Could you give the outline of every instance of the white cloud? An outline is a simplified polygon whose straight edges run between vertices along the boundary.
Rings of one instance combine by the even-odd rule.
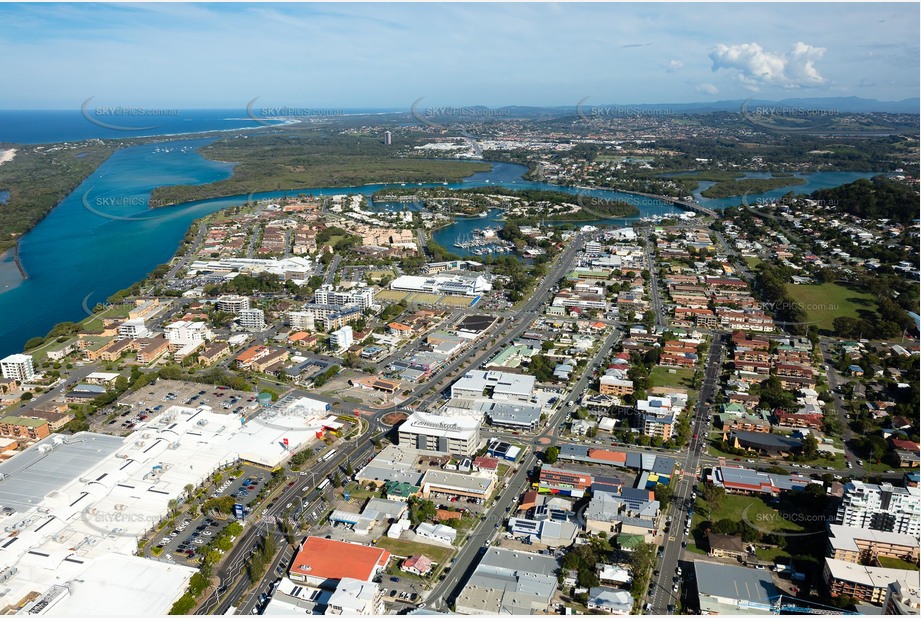
[[[757,91],[760,86],[779,86],[790,89],[824,84],[825,80],[815,67],[815,62],[825,54],[825,48],[811,46],[797,41],[787,53],[783,54],[766,51],[756,43],[733,45],[720,44],[709,56],[712,62],[712,70],[716,72],[722,69],[732,72],[734,76],[751,90]]]
[[[667,65],[666,72],[671,73],[675,73],[679,71],[685,64],[681,61],[676,59],[672,59]]]
[[[706,82],[702,82],[695,86],[695,90],[700,93],[711,94],[718,94],[719,90],[714,84]]]

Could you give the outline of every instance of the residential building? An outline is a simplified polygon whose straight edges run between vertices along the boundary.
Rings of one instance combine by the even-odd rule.
[[[135,340],[149,337],[149,331],[146,326],[144,318],[135,318],[126,320],[119,325],[117,331],[118,335],[118,339],[128,339]]]
[[[883,611],[884,615],[905,615],[918,616],[921,612],[921,587],[914,585],[903,585],[902,581],[891,582],[888,586],[887,593],[883,603]]]
[[[897,558],[913,563],[917,563],[919,556],[918,538],[909,534],[894,533],[834,524],[829,524],[828,557],[854,563],[873,563],[877,557]]]
[[[28,382],[34,379],[35,374],[32,356],[27,354],[12,354],[0,360],[0,368],[3,378],[16,380],[21,383]]]
[[[333,285],[329,284],[324,284],[314,292],[314,303],[318,304],[329,305],[340,307],[350,305],[356,305],[362,311],[368,309],[373,303],[374,298],[373,289],[366,286],[362,285],[350,290],[335,290]]]
[[[400,568],[401,570],[420,576],[424,576],[428,574],[433,567],[433,563],[431,559],[422,554],[415,554],[404,560]]]
[[[251,302],[248,297],[237,295],[223,295],[217,298],[216,304],[219,311],[231,313],[238,315],[243,311],[251,308]]]
[[[265,315],[262,309],[249,308],[251,309],[244,309],[239,312],[239,322],[240,328],[248,332],[258,332],[266,330]]]
[[[921,494],[918,487],[895,487],[889,483],[873,484],[852,480],[845,485],[841,503],[837,512],[835,523],[842,525],[911,535],[917,538],[921,533]]]
[[[589,588],[587,603],[588,609],[615,615],[629,615],[633,607],[633,598],[631,592],[626,590],[600,586]]]
[[[634,385],[632,380],[620,379],[610,375],[603,375],[599,380],[599,392],[603,395],[623,396],[633,394],[634,390]]]
[[[50,435],[50,429],[46,420],[35,418],[28,418],[20,416],[8,416],[0,419],[0,436],[4,437],[20,439],[26,439],[32,441],[40,440]]]
[[[737,536],[718,534],[711,531],[707,533],[707,537],[709,548],[708,554],[713,557],[728,558],[735,558],[740,559],[746,556],[746,551],[742,539]]]
[[[182,348],[190,344],[202,344],[213,338],[213,333],[205,322],[198,322],[178,321],[164,327],[164,332],[171,348]]]
[[[139,363],[146,364],[151,363],[169,351],[169,343],[164,335],[159,334],[149,338],[143,338],[135,340],[137,351],[137,358]]]
[[[311,331],[315,329],[315,314],[310,311],[289,311],[286,315],[289,324],[294,331]]]
[[[337,351],[341,352],[348,349],[353,344],[353,331],[351,326],[345,325],[330,334],[330,347]]]
[[[883,603],[889,592],[889,584],[896,583],[909,588],[918,586],[918,571],[890,568],[867,566],[826,557],[823,573],[823,579],[830,595],[834,597],[845,596],[852,597],[860,601],[877,604]]]

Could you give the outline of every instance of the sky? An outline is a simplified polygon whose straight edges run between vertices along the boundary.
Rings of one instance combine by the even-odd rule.
[[[680,103],[725,100],[852,96],[890,101],[919,96],[919,4],[907,3],[660,4],[260,4],[0,4],[0,109],[76,109],[91,96],[95,105],[176,108],[242,108],[258,97],[258,106],[407,109],[422,96],[426,105],[542,105]]]

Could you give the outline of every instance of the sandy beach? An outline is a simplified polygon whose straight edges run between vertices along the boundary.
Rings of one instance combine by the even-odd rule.
[[[0,151],[0,165],[8,161],[10,161],[14,158],[16,153],[16,149],[9,149]]]

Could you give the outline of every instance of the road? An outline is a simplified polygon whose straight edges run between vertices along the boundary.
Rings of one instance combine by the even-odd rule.
[[[659,294],[658,276],[656,263],[654,257],[654,248],[649,234],[647,234],[645,248],[647,269],[650,274],[650,278],[649,282],[650,288],[650,295],[652,303],[652,309],[655,313],[657,326],[664,328],[666,325],[666,318]]]
[[[254,512],[247,518],[244,532],[215,573],[221,582],[220,587],[202,601],[197,613],[224,613],[231,605],[239,607],[239,602],[243,595],[252,585],[245,572],[247,560],[253,552],[253,546],[261,535],[271,533],[280,538],[280,532],[275,524],[267,523],[278,517],[287,518],[288,504],[299,505],[307,494],[312,500],[306,511],[310,511],[321,498],[313,491],[319,481],[344,464],[346,457],[355,465],[373,456],[374,448],[369,436],[361,435],[348,442],[339,442],[336,456],[327,461],[321,461],[314,464],[307,475],[298,475],[294,480],[294,485],[288,488],[284,485],[268,499],[275,504],[263,515],[259,512]],[[272,569],[268,569],[266,577],[272,576]]]
[[[512,478],[508,483],[508,488],[500,493],[499,497],[493,505],[485,514],[482,522],[468,538],[456,557],[448,574],[433,590],[428,597],[427,605],[433,609],[447,610],[447,606],[456,596],[474,569],[479,558],[486,550],[486,543],[492,541],[499,532],[502,522],[508,515],[506,511],[527,486],[527,474],[537,461],[532,450],[522,461]]]
[[[696,405],[692,422],[692,434],[681,470],[673,482],[674,494],[666,516],[672,516],[670,530],[664,541],[662,557],[657,561],[658,576],[653,577],[650,584],[653,589],[652,608],[648,613],[657,614],[672,614],[668,607],[676,604],[678,593],[673,592],[673,580],[683,552],[682,544],[689,538],[684,533],[688,507],[695,483],[702,452],[705,450],[708,425],[708,402],[715,394],[718,384],[723,351],[722,337],[718,333],[712,341],[705,367],[704,381],[700,390],[700,397]]]
[[[335,275],[338,267],[342,259],[340,255],[334,254],[331,260],[324,277],[323,284],[333,284],[335,279]]]

